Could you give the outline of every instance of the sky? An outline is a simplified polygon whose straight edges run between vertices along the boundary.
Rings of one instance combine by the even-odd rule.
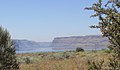
[[[91,15],[95,12],[85,10],[84,8],[87,7],[91,6],[93,3],[97,1],[98,0],[0,0],[0,26],[1,26],[8,29],[7,30],[10,32],[12,38],[15,39],[24,39],[36,41],[41,42],[47,42],[51,41],[56,37],[61,37],[76,36],[93,35],[97,35],[101,34],[99,30],[100,29],[92,29],[88,26],[96,24],[96,26],[98,22],[97,18],[90,18],[90,14]]]

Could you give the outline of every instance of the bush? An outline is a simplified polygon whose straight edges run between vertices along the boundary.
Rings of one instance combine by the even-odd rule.
[[[31,62],[30,58],[28,57],[25,58],[25,63],[28,64],[32,63]]]
[[[10,70],[19,69],[19,68],[15,54],[16,54],[15,51],[15,46],[14,48],[13,43],[10,37],[9,32],[6,31],[8,30],[6,30],[1,27],[0,28],[0,70]]]
[[[120,70],[120,60],[117,56],[119,55],[113,54],[112,57],[114,58],[109,58],[109,63],[108,64],[109,70]]]
[[[77,50],[75,51],[80,52],[84,52],[84,49],[79,47],[75,49]]]
[[[108,47],[109,48],[115,52],[119,55],[118,57],[120,58],[120,9],[119,11],[120,7],[120,0],[107,0],[107,2],[102,1],[104,0],[99,0],[98,2],[93,4],[91,7],[87,8],[84,8],[88,10],[92,10],[96,13],[90,16],[93,17],[98,17],[99,19],[98,25],[93,25],[89,27],[94,28],[99,28],[102,33],[103,36],[108,38],[108,39],[110,43]]]
[[[100,61],[102,62],[91,61],[93,60],[88,60],[88,66],[89,64],[88,69],[89,70],[102,70],[102,65],[103,67],[104,60]]]
[[[106,50],[103,52],[107,53],[111,53],[111,50]]]
[[[107,3],[103,2],[102,1],[104,0],[99,0],[98,2],[93,4],[92,7],[86,8],[88,10],[92,10],[96,13],[91,16],[92,17],[97,17],[99,18],[99,22],[98,25],[89,26],[92,28],[99,28],[103,35],[103,36],[108,38],[110,43],[110,45],[108,47],[109,49],[115,52],[115,56],[112,56],[115,58],[111,59],[110,58],[109,67],[112,69],[106,69],[109,70],[120,70],[120,19],[119,21],[120,17],[120,9],[119,11],[120,7],[120,0],[107,0]],[[93,68],[97,67],[95,66],[97,65],[92,65]],[[97,70],[99,69],[95,69],[93,70]],[[109,53],[111,52],[106,51]]]

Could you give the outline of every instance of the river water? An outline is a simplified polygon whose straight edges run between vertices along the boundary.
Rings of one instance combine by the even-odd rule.
[[[43,52],[55,52],[66,51],[75,50],[77,48],[69,47],[39,47],[41,48],[37,48],[27,49],[17,50],[16,53],[21,53],[19,54],[26,53],[30,53]],[[87,50],[97,50],[108,49],[105,47],[101,47],[97,48],[93,47],[85,47],[82,49]]]

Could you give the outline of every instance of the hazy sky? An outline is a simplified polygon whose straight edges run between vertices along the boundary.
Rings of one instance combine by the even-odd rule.
[[[54,37],[75,36],[91,35],[95,35],[100,34],[100,31],[95,29],[90,29],[89,26],[93,24],[97,24],[98,20],[95,18],[89,18],[90,15],[94,13],[91,11],[84,10],[85,6],[86,7],[93,5],[91,4],[98,0],[0,0],[0,25],[4,27],[5,28],[7,28],[11,35],[13,39],[25,39],[37,41],[43,42],[46,41],[52,41]]]

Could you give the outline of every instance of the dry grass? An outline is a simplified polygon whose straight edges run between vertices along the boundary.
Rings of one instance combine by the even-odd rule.
[[[48,59],[50,58],[46,56],[51,55],[57,54],[55,53],[49,53],[45,54],[45,55],[44,57],[40,59],[41,55],[39,54],[40,55],[36,54],[27,54],[17,55],[21,57],[24,56],[28,56],[32,57],[33,56],[34,58],[38,58],[39,60],[36,61],[38,62],[30,63],[31,64],[21,63],[20,66],[20,70],[86,70],[88,69],[88,65],[87,61],[90,60],[95,60],[99,61],[103,60],[106,61],[107,64],[107,61],[110,56],[110,54],[103,52],[95,52],[97,53],[89,52],[74,52],[73,57],[61,59],[62,58],[58,59],[54,59],[56,58]]]

